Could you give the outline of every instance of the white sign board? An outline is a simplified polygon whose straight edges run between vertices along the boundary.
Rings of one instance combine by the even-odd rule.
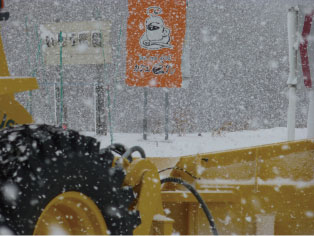
[[[60,65],[60,46],[62,40],[62,62],[64,64],[100,64],[109,63],[112,61],[111,50],[109,43],[111,27],[111,23],[107,21],[86,21],[82,22],[65,22],[46,24],[40,26],[41,36],[43,43],[43,50],[45,57],[45,63],[49,65]],[[60,37],[60,32],[62,32],[62,39]]]

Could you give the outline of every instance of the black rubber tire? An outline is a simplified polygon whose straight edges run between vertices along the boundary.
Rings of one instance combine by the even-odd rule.
[[[125,176],[124,170],[118,167],[111,167],[113,159],[112,153],[106,149],[99,153],[99,144],[94,138],[83,136],[73,130],[66,130],[46,125],[23,125],[0,131],[0,215],[0,224],[14,233],[32,235],[37,221],[43,209],[52,199],[61,193],[69,191],[81,192],[92,199],[100,209],[106,222],[107,227],[111,234],[117,235],[122,234],[132,234],[135,227],[140,224],[139,212],[128,209],[134,198],[134,193],[130,187],[121,187]],[[16,198],[8,198],[4,193],[4,186],[13,186],[18,190]],[[109,210],[117,208],[115,213]]]

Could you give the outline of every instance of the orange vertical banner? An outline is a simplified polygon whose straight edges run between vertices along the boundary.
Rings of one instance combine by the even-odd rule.
[[[185,35],[186,21],[186,0],[128,0],[128,7],[129,13],[127,29],[127,39],[126,46],[127,50],[126,67],[126,82],[128,86],[169,87],[181,87],[182,80],[181,65],[181,60]]]

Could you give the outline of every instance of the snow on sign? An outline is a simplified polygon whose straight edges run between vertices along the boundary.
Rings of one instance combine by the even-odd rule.
[[[183,46],[185,36],[186,16],[186,0],[129,0],[128,5],[129,13],[127,31],[127,40],[126,45],[127,49],[126,68],[126,82],[129,86],[170,87],[181,87],[182,80],[181,61]]]
[[[312,87],[311,72],[314,79],[314,28],[313,24],[314,18],[314,6],[311,7],[299,7],[299,22],[301,27],[299,27],[301,36],[301,40],[299,48],[300,50],[300,54],[302,70],[304,78],[304,83],[306,87],[310,88]]]
[[[49,65],[60,65],[60,32],[62,32],[62,60],[63,64],[100,64],[112,62],[111,49],[109,44],[109,40],[111,27],[111,23],[107,21],[86,21],[84,22],[67,22],[53,23],[40,26],[41,36],[43,43],[43,50],[45,54],[45,62]]]

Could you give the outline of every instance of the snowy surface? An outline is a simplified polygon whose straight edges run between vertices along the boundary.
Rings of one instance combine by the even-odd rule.
[[[228,132],[217,135],[213,135],[212,133],[204,133],[200,136],[197,134],[187,134],[183,136],[179,136],[176,134],[170,135],[169,140],[165,141],[164,134],[148,135],[148,140],[144,141],[141,134],[120,133],[116,133],[113,135],[114,139],[114,143],[121,143],[128,147],[137,145],[143,147],[148,157],[176,157],[216,151],[220,151],[260,145],[287,141],[287,128],[281,127],[276,128],[233,132]],[[102,148],[107,147],[110,143],[110,135],[106,136],[96,136],[91,132],[84,132],[83,134],[96,137],[101,143]],[[306,129],[302,128],[303,129],[296,129],[296,138],[297,140],[306,138]],[[137,152],[133,154],[136,156]]]

